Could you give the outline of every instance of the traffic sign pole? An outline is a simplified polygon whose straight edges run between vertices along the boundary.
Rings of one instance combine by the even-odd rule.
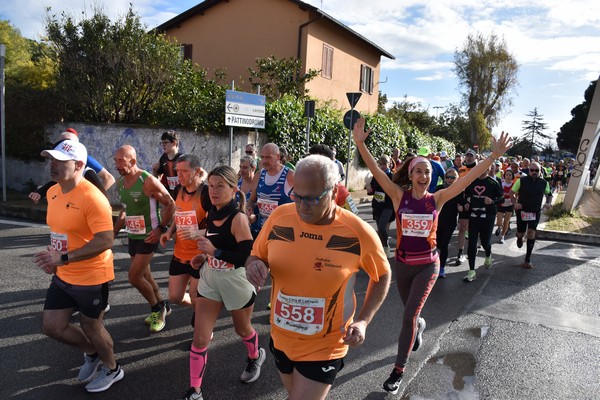
[[[230,130],[229,149],[229,166],[232,167],[233,147],[233,130],[234,130],[233,126],[230,126]],[[234,83],[234,82],[232,79],[231,90],[235,90]]]
[[[349,115],[349,123],[347,126],[349,130],[348,142],[345,181],[345,186],[348,187],[349,168],[350,164],[350,158],[352,142],[352,132],[354,125],[357,121],[355,113],[358,113],[353,109],[361,97],[362,93],[358,92],[350,92],[346,95],[351,106],[351,110],[345,115]],[[346,121],[346,116],[344,118]]]

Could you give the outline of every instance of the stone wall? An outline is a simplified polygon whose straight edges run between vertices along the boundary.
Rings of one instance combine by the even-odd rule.
[[[151,169],[152,164],[157,162],[162,152],[162,147],[159,143],[164,128],[155,128],[114,124],[93,125],[77,123],[66,124],[60,123],[47,127],[48,142],[54,142],[60,133],[71,127],[77,130],[81,142],[86,146],[88,153],[101,163],[117,180],[119,176],[114,166],[113,153],[121,146],[127,144],[131,145],[137,150],[138,164],[143,169]],[[220,135],[202,134],[192,131],[177,130],[181,137],[180,151],[184,153],[193,153],[199,156],[206,171],[211,171],[216,165],[229,163],[229,135]],[[31,187],[35,187],[45,184],[49,179],[49,163],[40,161],[24,161],[8,158],[6,171],[7,181],[7,188],[20,191],[28,191]],[[235,129],[233,137],[233,149],[232,166],[237,169],[239,165],[239,159],[244,155],[245,145],[249,143],[255,143],[257,138],[254,131]],[[349,188],[360,190],[364,187],[364,182],[367,171],[358,169],[355,162],[349,174],[348,184]],[[117,194],[113,187],[109,192],[111,202],[119,203]],[[267,140],[266,134],[259,133],[258,144],[263,145]]]

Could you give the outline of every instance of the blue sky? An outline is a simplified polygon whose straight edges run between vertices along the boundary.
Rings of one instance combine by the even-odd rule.
[[[521,123],[535,106],[548,125],[547,133],[553,135],[571,118],[569,110],[583,101],[583,93],[591,81],[597,79],[600,73],[600,2],[589,0],[495,0],[378,0],[367,2],[363,0],[304,0],[352,28],[396,56],[395,60],[383,59],[380,88],[391,101],[400,101],[406,96],[410,100],[419,102],[433,114],[444,111],[442,107],[461,101],[456,79],[452,71],[453,52],[462,46],[469,33],[481,32],[487,35],[493,33],[505,39],[508,48],[520,64],[519,84],[513,97],[513,107],[505,113],[494,133],[505,130],[516,136],[521,135]],[[116,18],[124,15],[129,2],[121,0],[96,0],[89,2],[78,0],[19,0],[18,7],[13,0],[0,3],[0,19],[7,19],[27,37],[37,39],[43,34],[46,7],[51,7],[55,14],[62,11],[78,15],[91,4],[100,5],[107,15]],[[199,3],[188,0],[133,0],[134,8],[148,27],[154,27]]]

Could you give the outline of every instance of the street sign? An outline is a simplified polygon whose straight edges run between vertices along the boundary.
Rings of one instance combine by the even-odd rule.
[[[347,95],[348,100],[352,109],[353,109],[359,100],[362,94],[361,92],[348,92]]]
[[[360,113],[358,111],[354,110],[350,110],[345,113],[344,118],[344,126],[350,130],[352,130],[355,124],[360,117]]]
[[[254,128],[265,128],[265,114],[266,96],[230,90],[226,90],[225,121],[226,126],[232,126]]]

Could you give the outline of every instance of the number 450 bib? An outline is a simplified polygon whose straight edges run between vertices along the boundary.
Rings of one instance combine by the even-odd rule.
[[[325,298],[302,297],[285,295],[279,292],[275,301],[274,314],[274,322],[276,326],[286,330],[306,335],[312,335],[322,331],[324,324],[324,318]]]

